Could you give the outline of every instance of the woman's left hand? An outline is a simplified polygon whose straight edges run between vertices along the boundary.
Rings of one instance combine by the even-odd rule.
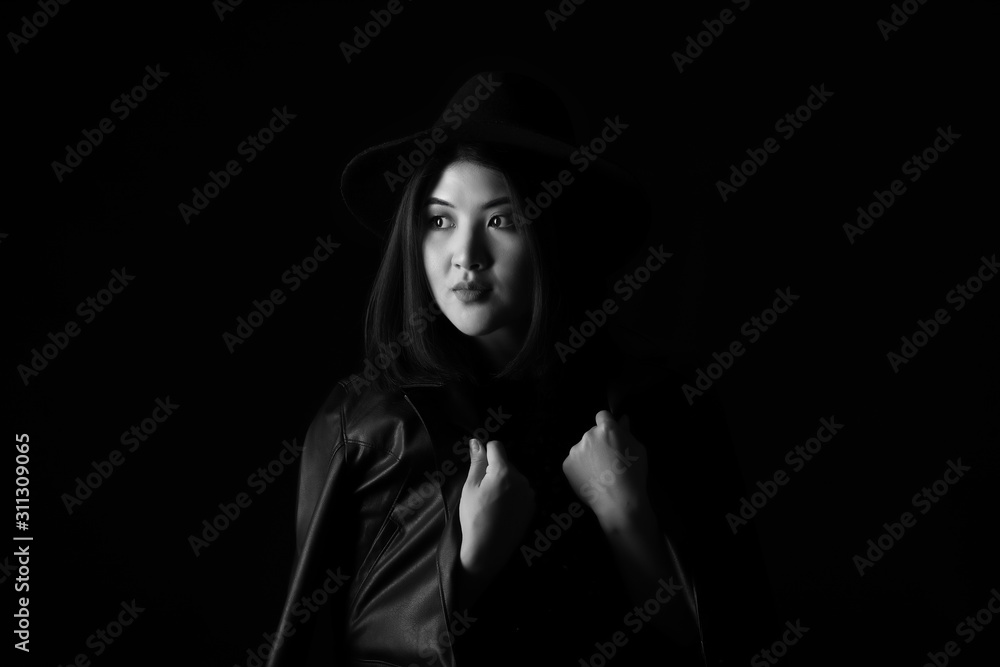
[[[596,425],[587,431],[579,442],[572,447],[562,465],[564,473],[579,498],[595,512],[602,524],[623,520],[638,511],[648,508],[648,499],[646,490],[647,468],[647,459],[645,447],[633,437],[628,428],[628,416],[616,422],[609,411],[603,410],[596,414]]]

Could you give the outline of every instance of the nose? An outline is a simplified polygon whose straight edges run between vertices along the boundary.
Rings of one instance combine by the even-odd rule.
[[[490,260],[489,250],[484,228],[481,230],[482,225],[467,221],[462,221],[466,224],[459,223],[451,238],[452,263],[457,268],[468,271],[482,270],[488,267]]]

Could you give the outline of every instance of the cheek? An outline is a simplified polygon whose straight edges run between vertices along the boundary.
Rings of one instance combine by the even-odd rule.
[[[424,270],[433,291],[437,292],[444,277],[444,275],[441,270],[441,253],[431,242],[425,241],[423,245],[423,254]]]
[[[503,265],[503,274],[504,280],[508,286],[509,297],[519,301],[526,301],[530,295],[532,280],[532,268],[527,247],[522,244],[509,249]]]

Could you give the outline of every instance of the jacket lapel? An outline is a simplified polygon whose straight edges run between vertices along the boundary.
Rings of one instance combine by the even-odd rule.
[[[445,515],[445,525],[437,551],[437,566],[442,608],[445,623],[461,610],[455,608],[456,596],[455,583],[460,565],[458,557],[461,543],[461,530],[458,511],[463,486],[468,475],[468,438],[481,424],[483,418],[466,392],[456,385],[411,385],[403,388],[405,395],[420,417],[428,433],[435,456],[434,470],[442,472],[443,481],[439,484]],[[444,474],[451,469],[452,474]]]

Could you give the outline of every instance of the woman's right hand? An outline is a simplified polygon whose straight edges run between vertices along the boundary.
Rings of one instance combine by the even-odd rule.
[[[479,583],[472,587],[479,592],[500,570],[521,541],[535,511],[535,495],[525,476],[508,462],[503,445],[498,441],[489,441],[484,448],[481,441],[474,439],[470,441],[471,458],[469,473],[461,495],[459,514],[462,536],[460,555],[461,563],[467,574]]]

